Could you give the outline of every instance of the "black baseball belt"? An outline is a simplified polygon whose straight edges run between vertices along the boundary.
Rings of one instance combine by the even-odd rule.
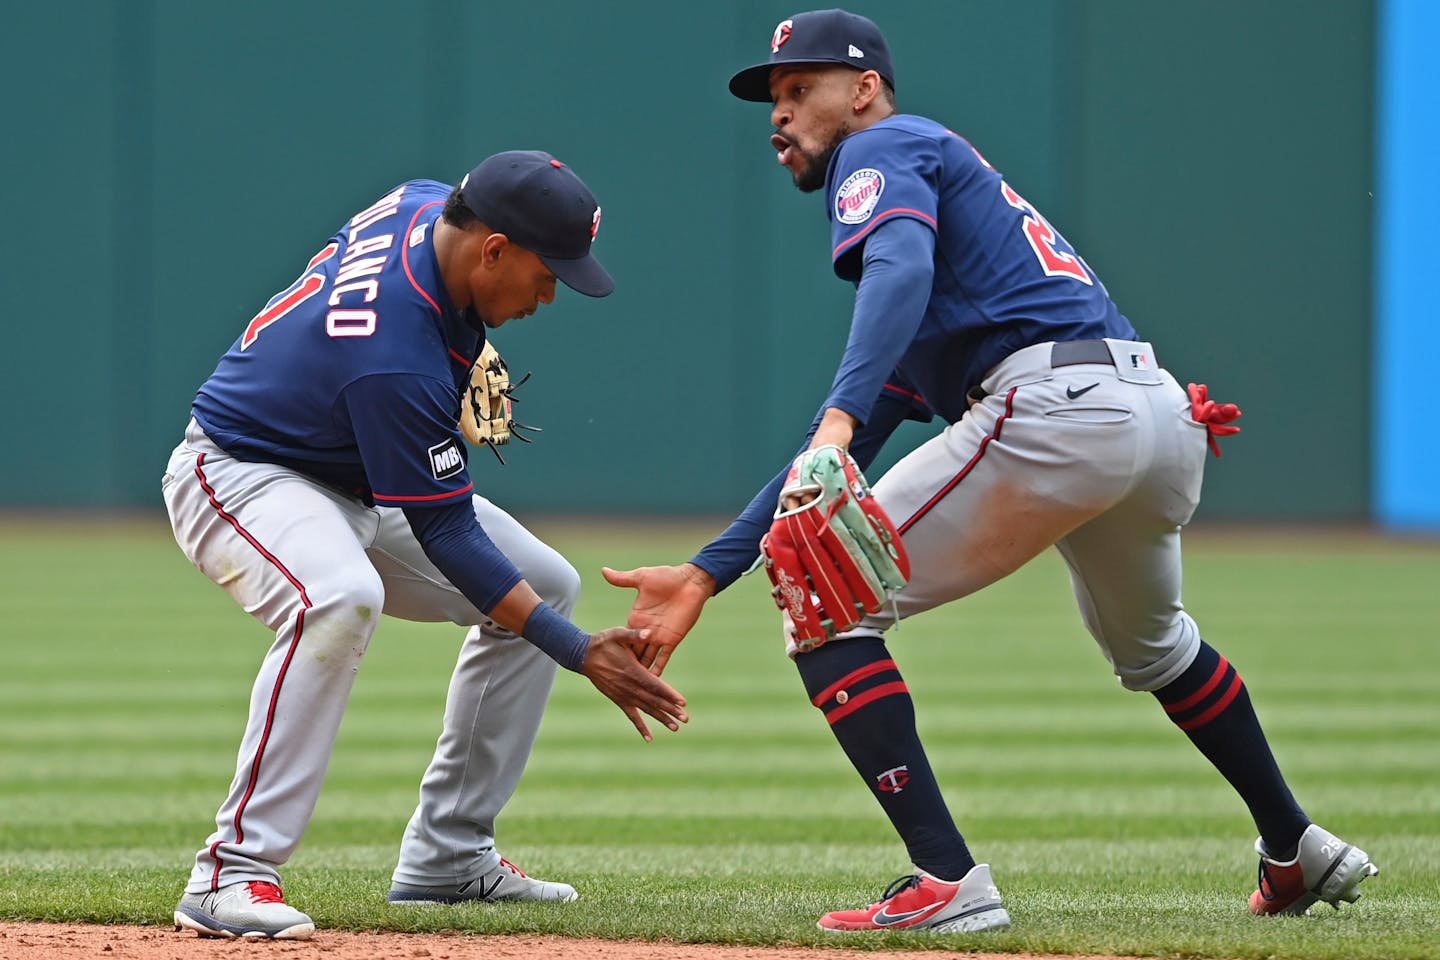
[[[1050,361],[1051,368],[1070,365],[1085,364],[1104,364],[1114,366],[1114,360],[1109,345],[1103,340],[1073,340],[1055,342],[1052,347]],[[967,391],[967,399],[972,405],[980,402],[990,394],[978,383]]]

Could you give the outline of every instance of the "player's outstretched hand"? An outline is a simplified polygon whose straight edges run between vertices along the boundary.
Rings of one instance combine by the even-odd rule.
[[[636,651],[645,648],[649,639],[649,632],[625,627],[615,627],[593,634],[580,672],[602,693],[619,706],[647,743],[653,739],[642,714],[647,714],[674,731],[678,731],[680,723],[688,722],[684,697],[667,683],[648,672],[638,659]]]
[[[624,571],[602,568],[605,579],[614,586],[635,588],[638,592],[627,620],[629,627],[648,630],[651,638],[640,652],[640,663],[658,677],[663,671],[673,651],[696,623],[705,603],[715,592],[715,582],[709,574],[694,564],[687,563],[674,566],[643,567]]]

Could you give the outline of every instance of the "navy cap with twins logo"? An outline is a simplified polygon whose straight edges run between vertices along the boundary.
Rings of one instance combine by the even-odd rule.
[[[506,236],[513,242],[535,253],[557,278],[576,291],[591,297],[605,297],[614,290],[614,280],[591,252],[602,212],[591,191],[569,167],[544,151],[509,151],[486,158],[459,183],[464,204],[491,229]]]
[[[780,22],[772,34],[769,59],[765,62],[739,71],[729,80],[729,90],[734,96],[747,101],[769,103],[772,99],[769,87],[770,74],[775,67],[793,64],[840,64],[862,71],[874,70],[894,89],[894,70],[888,45],[879,28],[868,18],[839,9],[830,9],[796,14]]]

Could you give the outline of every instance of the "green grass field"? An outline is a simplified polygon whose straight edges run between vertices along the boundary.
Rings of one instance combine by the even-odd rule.
[[[1316,821],[1365,847],[1383,869],[1357,905],[1307,918],[1254,920],[1243,904],[1254,883],[1253,827],[1239,801],[1147,696],[1122,692],[1074,615],[1064,567],[1053,553],[980,595],[904,624],[890,644],[911,686],[933,763],[975,854],[991,863],[1016,925],[1009,933],[940,938],[917,934],[834,940],[813,927],[820,912],[869,902],[909,866],[898,841],[806,698],[782,651],[763,576],[746,579],[713,604],[666,674],[689,698],[692,724],[647,746],[581,677],[561,675],[527,776],[499,824],[500,851],[534,874],[573,882],[583,897],[574,905],[510,904],[394,911],[383,903],[397,845],[435,736],[459,628],[384,621],[362,667],[322,798],[304,844],[283,875],[289,899],[325,928],[515,932],[696,941],[1230,958],[1440,958],[1440,546],[1340,535],[1201,535],[1187,543],[1187,602],[1209,639],[1240,668],[1295,793]],[[161,521],[0,523],[0,919],[165,924],[231,774],[250,682],[269,637],[184,560]],[[592,629],[622,621],[631,595],[604,585],[598,567],[684,560],[710,528],[534,523],[586,576],[579,621]]]

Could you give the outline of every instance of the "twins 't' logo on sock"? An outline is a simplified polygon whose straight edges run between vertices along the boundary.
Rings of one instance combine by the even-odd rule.
[[[904,786],[908,783],[910,778],[907,765],[901,765],[883,772],[876,777],[877,786],[880,791],[887,793],[897,793],[902,792]]]

